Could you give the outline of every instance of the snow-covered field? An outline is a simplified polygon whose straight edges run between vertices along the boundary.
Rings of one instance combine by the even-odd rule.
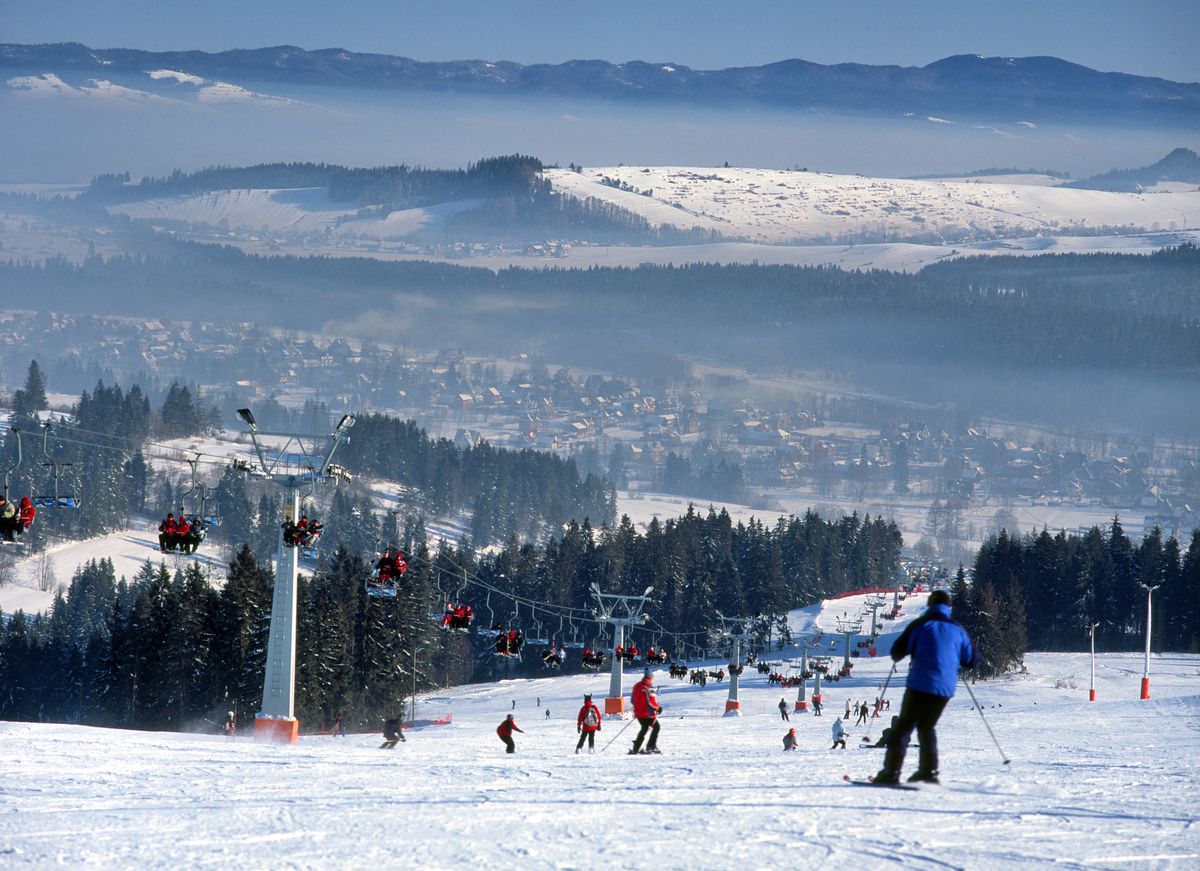
[[[1028,674],[973,687],[1011,765],[1005,765],[965,691],[950,703],[939,727],[942,784],[915,792],[856,788],[841,779],[874,773],[883,751],[863,747],[864,727],[852,727],[847,750],[830,751],[830,726],[847,702],[874,699],[889,667],[886,659],[856,660],[855,678],[825,687],[825,717],[793,713],[801,751],[784,755],[777,701],[796,692],[768,687],[763,676],[747,672],[741,694],[748,710],[740,719],[719,716],[728,684],[694,688],[659,676],[663,756],[626,756],[634,729],[606,719],[594,755],[574,755],[575,719],[582,693],[606,694],[606,675],[506,681],[427,694],[417,702],[417,720],[452,714],[452,724],[414,729],[395,751],[380,751],[378,733],[335,738],[307,734],[293,747],[209,735],[129,732],[60,725],[1,723],[0,853],[4,867],[190,868],[244,866],[266,868],[866,868],[1194,868],[1200,860],[1200,828],[1194,808],[1200,709],[1196,656],[1164,655],[1152,657],[1152,701],[1137,700],[1141,656],[1109,654],[1098,657],[1096,704],[1087,703],[1087,655],[1031,654]],[[522,729],[514,756],[506,756],[493,728],[511,711]],[[887,694],[896,708],[901,694],[895,683]]]
[[[580,199],[596,198],[635,212],[654,225],[672,224],[682,228],[694,227],[766,243],[835,240],[870,234],[896,240],[970,236],[974,238],[1055,235],[1069,228],[1133,226],[1148,229],[1185,229],[1200,226],[1200,190],[1168,193],[1138,194],[1069,189],[980,178],[968,181],[890,179],[825,173],[745,168],[650,167],[626,166],[591,168],[580,173],[554,169],[545,171],[557,190]],[[601,181],[612,179],[635,190],[622,190]]]

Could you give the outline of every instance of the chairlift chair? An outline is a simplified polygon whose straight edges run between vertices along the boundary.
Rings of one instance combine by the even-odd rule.
[[[57,462],[48,450],[48,439],[52,424],[48,420],[43,426],[43,452],[46,459],[41,465],[50,467],[51,472],[49,482],[51,492],[35,493],[31,495],[31,501],[35,508],[40,509],[80,508],[80,499],[73,493],[60,493],[60,485],[61,471],[62,467],[70,467],[74,464]]]
[[[377,561],[372,568],[365,585],[367,597],[376,598],[396,598],[399,582],[399,577],[403,575],[403,569],[399,576],[383,576]],[[394,548],[400,554],[399,548]],[[388,547],[384,552],[393,548]],[[407,569],[407,563],[404,568]]]

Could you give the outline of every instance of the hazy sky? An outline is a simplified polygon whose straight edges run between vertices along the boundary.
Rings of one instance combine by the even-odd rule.
[[[308,49],[333,47],[435,60],[474,58],[553,63],[574,59],[671,61],[700,69],[753,65],[794,57],[825,63],[850,61],[879,64],[922,65],[948,55],[969,53],[1008,56],[1053,55],[1103,70],[1115,70],[1193,82],[1200,81],[1200,0],[833,0],[444,0],[430,3],[399,0],[343,0],[337,3],[275,0],[0,0],[0,41],[22,43],[76,41],[95,47],[220,50],[292,43]]]

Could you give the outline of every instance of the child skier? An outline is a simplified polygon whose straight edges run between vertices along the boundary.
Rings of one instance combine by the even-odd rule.
[[[585,694],[583,703],[577,718],[577,730],[579,738],[575,751],[576,755],[580,752],[585,741],[588,741],[589,753],[594,753],[595,733],[601,730],[602,717],[598,707],[593,703],[591,694]]]

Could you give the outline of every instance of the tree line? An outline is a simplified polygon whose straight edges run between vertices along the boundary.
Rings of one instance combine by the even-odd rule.
[[[312,729],[343,715],[353,728],[377,728],[383,717],[398,715],[415,682],[418,690],[487,676],[542,673],[537,647],[519,663],[492,655],[490,621],[559,643],[574,639],[602,646],[600,627],[581,618],[569,622],[474,585],[461,590],[464,575],[514,596],[587,612],[593,582],[613,592],[638,592],[653,585],[649,626],[635,630],[634,640],[657,643],[681,655],[686,640],[693,655],[709,645],[718,650],[716,614],[761,617],[756,626],[762,641],[786,636],[785,611],[863,584],[883,582],[896,571],[901,537],[894,525],[877,518],[825,520],[814,514],[780,520],[771,528],[758,521],[735,525],[727,513],[690,511],[683,517],[651,523],[643,535],[626,518],[613,527],[574,523],[540,545],[514,539],[495,553],[444,544],[430,552],[419,517],[410,517],[395,533],[411,558],[395,599],[365,596],[369,565],[362,554],[338,545],[313,574],[301,576],[298,594],[296,715]],[[79,568],[46,616],[11,615],[0,635],[0,718],[158,729],[212,730],[231,709],[244,725],[260,707],[273,579],[271,569],[244,545],[229,563],[224,584],[216,589],[195,562],[175,571],[147,562],[133,579],[117,578],[110,560],[93,561]],[[460,601],[475,606],[477,631],[469,635],[438,631],[441,608],[463,592]],[[698,634],[674,638],[659,629]]]
[[[974,562],[971,582],[967,584],[961,573],[955,589],[955,614],[985,647],[985,674],[1004,672],[1017,664],[1027,648],[1039,650],[1087,650],[1094,624],[1098,650],[1136,650],[1144,646],[1146,586],[1158,588],[1152,598],[1155,648],[1191,652],[1200,651],[1200,530],[1195,530],[1185,552],[1176,538],[1163,536],[1157,527],[1135,545],[1116,517],[1106,529],[1094,526],[1085,534],[1050,533],[1046,528],[1015,537],[1002,530],[983,543]]]

